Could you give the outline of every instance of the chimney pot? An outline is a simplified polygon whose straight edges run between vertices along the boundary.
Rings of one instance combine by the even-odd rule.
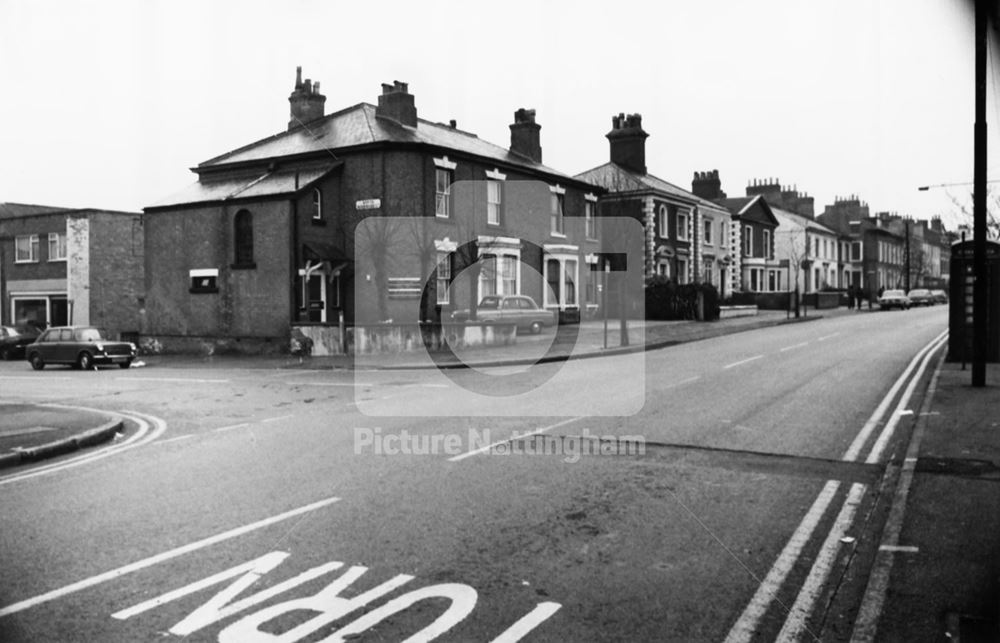
[[[325,103],[326,97],[319,93],[319,82],[313,84],[310,78],[302,82],[302,66],[296,66],[296,83],[293,91],[288,98],[290,105],[290,119],[288,125],[289,130],[323,117],[325,112]]]
[[[645,140],[649,135],[641,127],[641,115],[637,113],[630,114],[626,117],[625,112],[621,112],[612,119],[613,125],[612,131],[606,135],[610,144],[610,160],[614,163],[639,174],[647,174],[645,160]]]
[[[520,108],[514,112],[514,123],[509,126],[511,133],[511,143],[509,148],[511,152],[528,158],[537,163],[542,163],[542,149],[540,145],[540,125],[536,123],[536,113],[534,109]]]

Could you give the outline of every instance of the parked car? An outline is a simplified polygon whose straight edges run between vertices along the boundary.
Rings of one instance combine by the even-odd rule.
[[[906,310],[910,308],[911,304],[910,300],[902,290],[886,290],[878,299],[879,308],[884,310],[894,308],[898,308]]]
[[[0,326],[0,360],[6,360],[18,358],[23,358],[25,354],[25,347],[36,339],[39,334],[29,327]]]
[[[948,304],[948,295],[944,290],[936,289],[930,291],[932,296],[934,297],[936,303],[941,303]]]
[[[911,289],[907,295],[910,300],[912,306],[932,306],[936,303],[930,290],[924,289]]]
[[[123,369],[128,369],[138,353],[134,343],[110,340],[102,330],[88,326],[66,326],[49,328],[25,348],[27,359],[35,370],[41,370],[48,364],[68,364],[84,370],[90,369],[100,364],[116,364]]]
[[[485,323],[515,322],[519,328],[526,328],[535,334],[540,333],[543,327],[553,325],[555,321],[555,313],[539,307],[531,297],[523,295],[490,295],[482,298],[477,308],[476,320]],[[452,313],[452,319],[456,321],[468,321],[471,317],[471,310],[459,310]]]

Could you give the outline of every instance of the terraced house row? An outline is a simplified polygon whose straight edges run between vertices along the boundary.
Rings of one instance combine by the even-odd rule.
[[[136,214],[12,204],[0,206],[0,318],[6,323],[101,323],[156,350],[205,351],[227,349],[251,352],[287,350],[290,334],[309,335],[320,353],[345,350],[345,328],[392,320],[394,324],[447,321],[455,309],[472,308],[488,294],[526,294],[567,322],[599,314],[608,259],[601,243],[609,217],[630,217],[642,227],[642,274],[676,282],[713,284],[724,298],[739,292],[770,293],[831,289],[934,285],[946,280],[950,239],[937,219],[929,225],[890,214],[872,216],[857,198],[839,200],[815,217],[812,198],[773,179],[752,180],[743,197],[727,197],[717,170],[694,172],[690,191],[658,177],[646,168],[647,132],[638,113],[611,116],[608,162],[573,176],[543,164],[541,125],[534,109],[513,108],[508,144],[489,143],[456,124],[419,118],[415,96],[404,81],[382,85],[376,104],[361,102],[328,114],[319,83],[303,78],[299,68],[289,97],[290,119],[284,130],[197,164],[195,183]],[[113,233],[128,243],[94,243]]]

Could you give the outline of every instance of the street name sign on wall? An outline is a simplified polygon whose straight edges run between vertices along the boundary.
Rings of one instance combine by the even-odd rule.
[[[381,203],[380,199],[376,198],[374,199],[364,199],[356,201],[356,210],[367,210],[378,209],[381,207]]]

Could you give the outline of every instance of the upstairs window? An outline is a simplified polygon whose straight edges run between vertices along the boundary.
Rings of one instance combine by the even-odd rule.
[[[565,205],[565,190],[558,186],[551,187],[551,232],[553,235],[564,236],[564,219],[565,213],[564,209]]]
[[[714,245],[713,236],[713,221],[707,218],[704,222],[704,244],[709,245]]]
[[[491,225],[500,225],[502,212],[503,198],[502,182],[497,180],[487,180],[487,223]]]
[[[676,214],[677,228],[677,239],[685,241],[689,239],[688,231],[688,214],[685,212],[679,212]]]
[[[771,230],[763,230],[763,256],[766,258],[772,258],[773,256],[771,250]]]
[[[254,264],[254,249],[253,226],[252,214],[246,210],[241,210],[236,215],[234,219],[234,267],[252,267]]]
[[[585,237],[588,239],[597,239],[596,218],[596,198],[592,195],[587,195],[585,205]]]
[[[39,240],[38,235],[24,235],[22,236],[17,236],[15,240],[15,263],[38,262]]]
[[[744,235],[744,256],[751,257],[753,256],[753,228],[750,226],[745,226]]]
[[[658,228],[659,236],[664,239],[669,238],[669,224],[668,211],[666,205],[660,205],[658,212]]]
[[[443,218],[449,218],[451,213],[451,188],[453,173],[450,169],[436,168],[436,199],[435,212],[436,216]]]
[[[66,237],[65,233],[49,233],[48,238],[48,261],[66,261],[67,255]]]
[[[312,219],[315,221],[323,220],[322,205],[322,192],[317,188],[313,190],[312,201]]]

